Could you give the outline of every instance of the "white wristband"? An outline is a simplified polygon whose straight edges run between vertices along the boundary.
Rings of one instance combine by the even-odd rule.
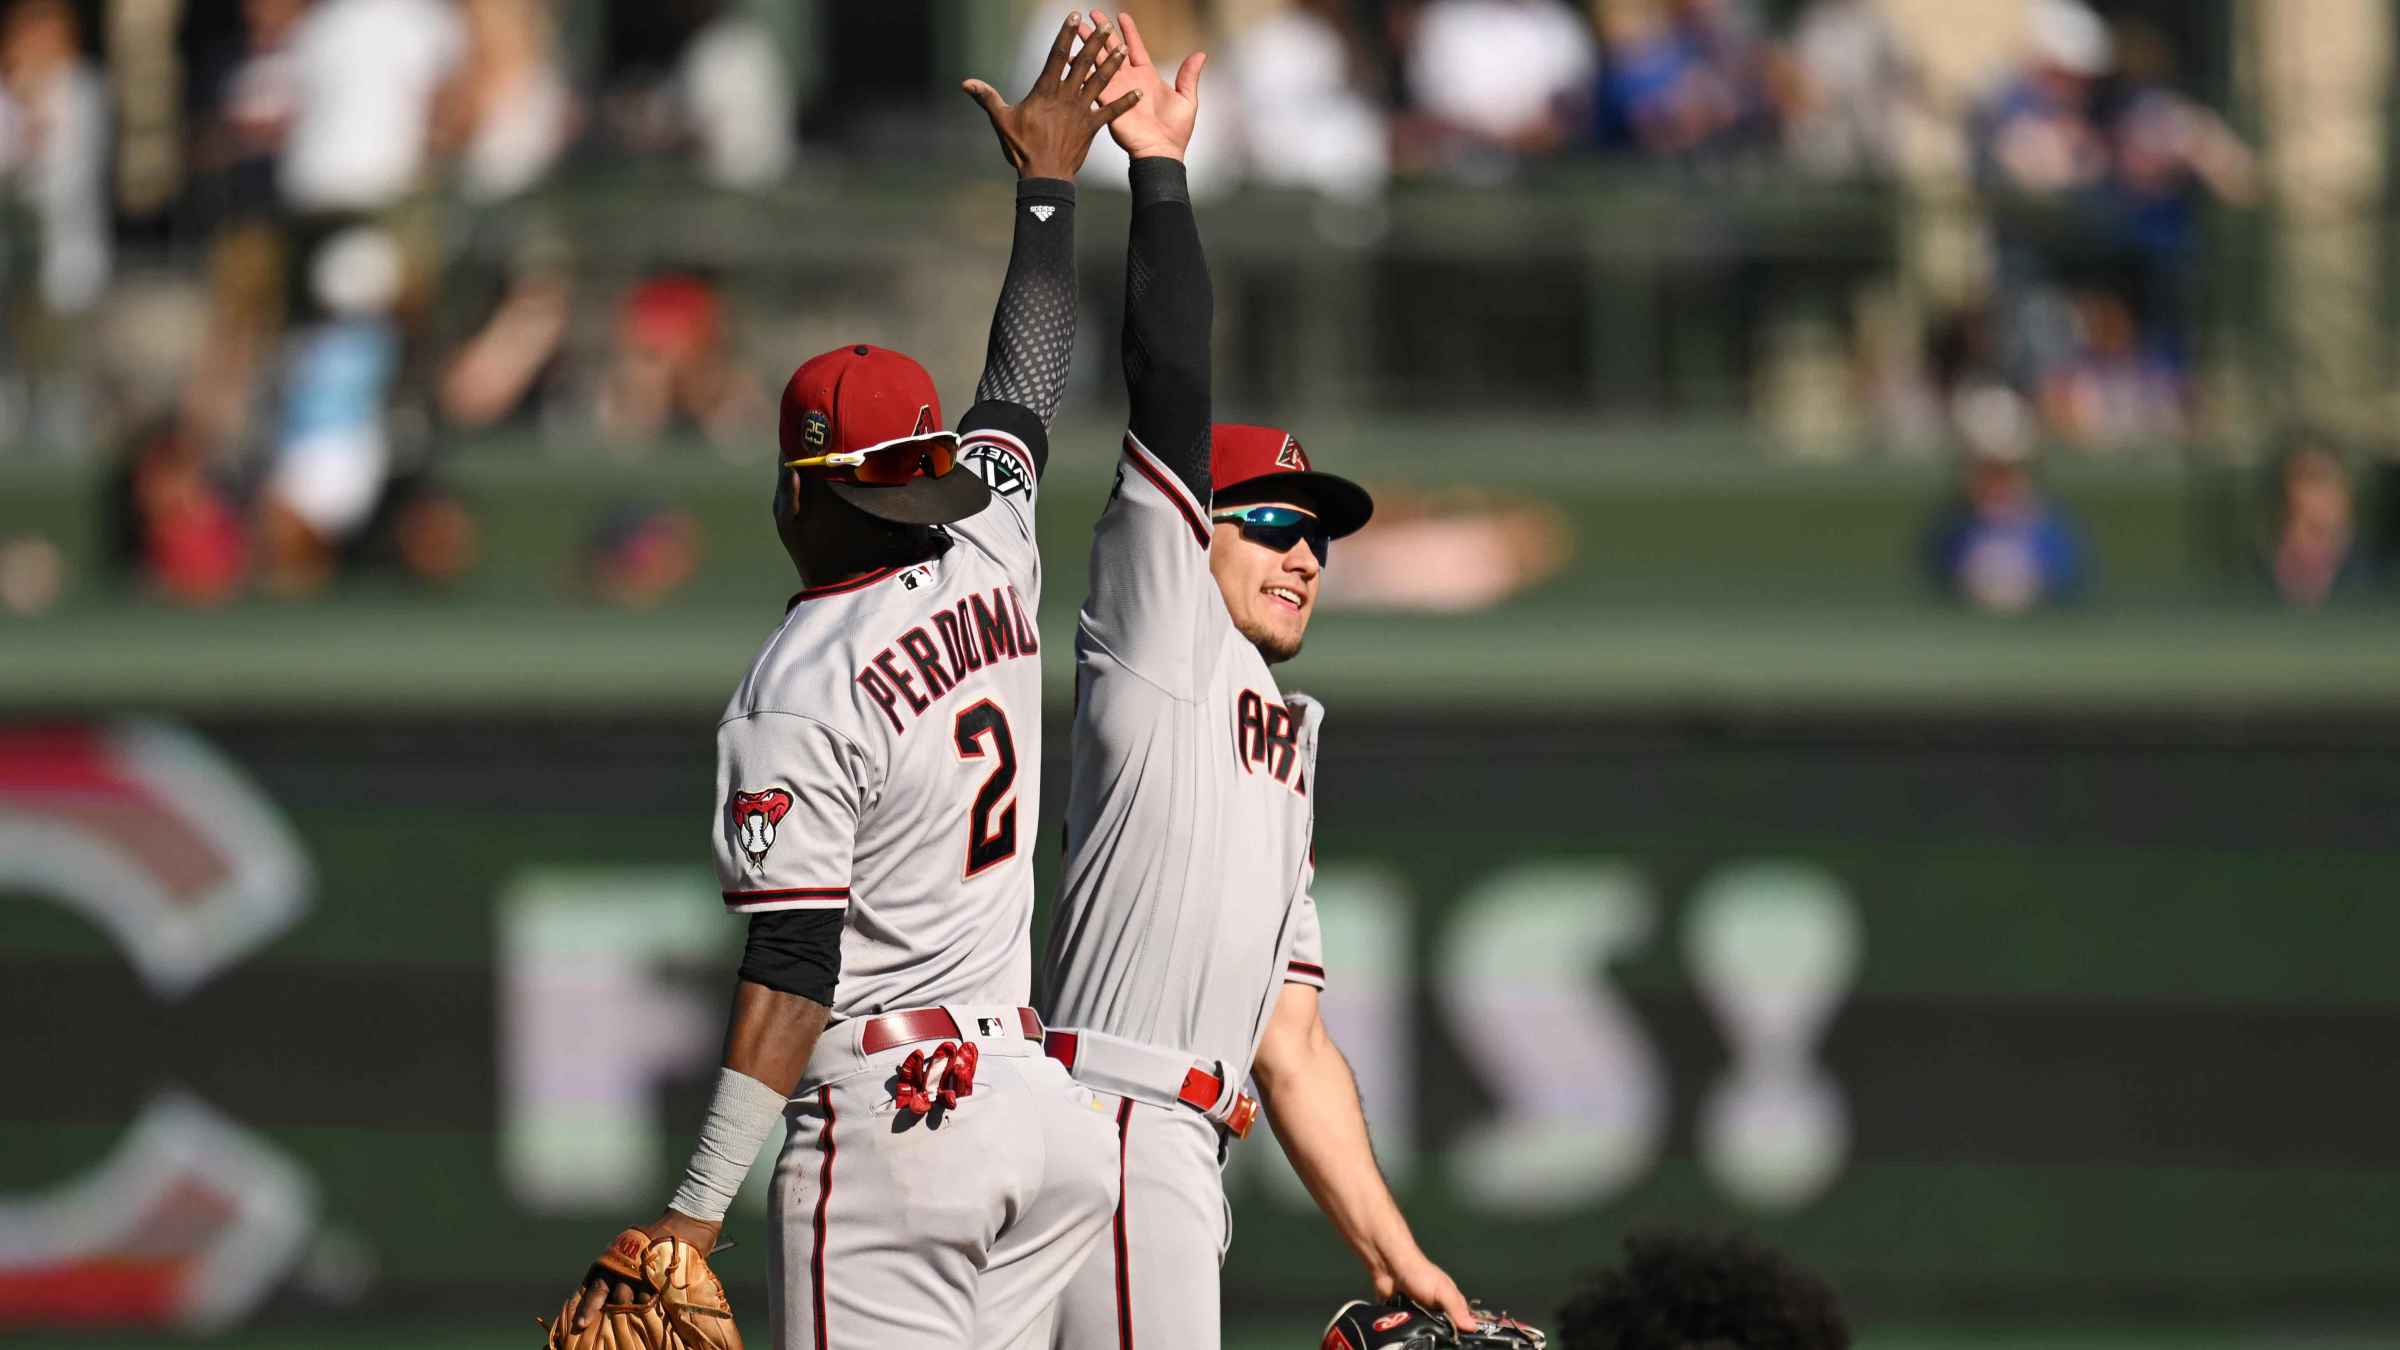
[[[721,1223],[773,1127],[781,1117],[786,1104],[785,1096],[756,1079],[730,1068],[723,1068],[683,1182],[668,1204],[674,1211],[711,1223]]]

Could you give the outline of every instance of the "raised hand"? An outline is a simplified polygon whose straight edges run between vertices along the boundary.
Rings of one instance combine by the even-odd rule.
[[[1194,52],[1185,58],[1169,86],[1147,49],[1131,13],[1120,13],[1117,19],[1130,57],[1100,95],[1109,99],[1125,94],[1141,94],[1141,101],[1109,124],[1112,137],[1131,157],[1163,157],[1182,160],[1196,121],[1200,75],[1207,59],[1204,52]],[[1097,9],[1090,14],[1093,25],[1106,23],[1106,15]]]
[[[1140,89],[1119,90],[1103,103],[1103,91],[1119,76],[1128,56],[1128,48],[1113,26],[1097,13],[1088,24],[1082,14],[1071,13],[1063,24],[1046,63],[1032,90],[1018,104],[1010,105],[988,84],[975,78],[964,81],[961,88],[984,108],[1009,162],[1021,178],[1073,178],[1083,164],[1097,130],[1136,106],[1145,96]]]

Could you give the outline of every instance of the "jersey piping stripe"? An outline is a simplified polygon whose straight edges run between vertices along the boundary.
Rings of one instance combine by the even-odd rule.
[[[1325,971],[1321,965],[1294,960],[1288,963],[1287,973],[1322,982],[1325,978]]]
[[[968,448],[981,444],[990,444],[1007,450],[1020,462],[1023,472],[1031,479],[1037,472],[1030,449],[1021,439],[1007,432],[992,428],[985,428],[969,433],[962,438],[961,454]]]
[[[1117,1121],[1120,1134],[1120,1201],[1114,1220],[1115,1287],[1117,1307],[1119,1350],[1133,1350],[1133,1339],[1126,1231],[1127,1198],[1125,1191],[1126,1157],[1130,1120],[1134,1105],[1132,1098],[1123,1098],[1121,1103]]]
[[[861,576],[821,586],[805,588],[793,595],[787,603],[787,610],[805,601],[848,593],[862,589],[895,575],[902,569],[897,566],[887,566]]]
[[[1157,461],[1132,433],[1128,432],[1124,439],[1124,449],[1129,462],[1175,505],[1192,531],[1197,542],[1205,549],[1209,543],[1209,532],[1202,513],[1179,478]]]
[[[819,1137],[823,1157],[820,1179],[820,1193],[814,1216],[814,1241],[810,1267],[813,1297],[815,1350],[826,1350],[828,1341],[826,1321],[825,1258],[828,1224],[827,1219],[835,1156],[834,1130],[835,1114],[828,1086],[820,1086],[819,1101],[826,1117]]]
[[[786,903],[786,907],[842,908],[848,904],[851,896],[849,887],[828,887],[749,891],[722,891],[721,896],[725,904],[736,907],[766,902],[802,902]]]

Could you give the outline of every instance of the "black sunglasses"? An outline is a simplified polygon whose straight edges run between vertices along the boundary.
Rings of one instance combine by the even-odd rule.
[[[1331,536],[1323,522],[1310,513],[1288,506],[1257,505],[1212,512],[1211,521],[1239,524],[1242,537],[1281,554],[1303,539],[1309,543],[1321,567],[1329,564]]]

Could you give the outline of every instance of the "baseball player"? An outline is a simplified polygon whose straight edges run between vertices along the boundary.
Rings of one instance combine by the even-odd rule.
[[[1114,492],[1094,531],[1090,593],[1081,612],[1064,886],[1045,960],[1047,1049],[1113,1109],[1124,1190],[1110,1239],[1078,1273],[1061,1307],[1056,1344],[1071,1350],[1213,1348],[1219,1343],[1219,1265],[1231,1233],[1220,1168],[1227,1147],[1249,1130],[1258,1106],[1243,1089],[1254,1073],[1279,1140],[1313,1195],[1367,1267],[1378,1294],[1405,1293],[1470,1325],[1471,1311],[1454,1283],[1420,1251],[1375,1165],[1354,1080],[1317,1014],[1325,974],[1310,883],[1320,706],[1280,689],[1271,668],[1299,652],[1331,541],[1362,527],[1373,505],[1353,482],[1316,470],[1293,436],[1268,428],[1211,424],[1209,342],[1213,299],[1180,158],[1195,121],[1200,53],[1164,84],[1131,17],[1119,16],[1130,57],[1114,86],[1144,95],[1110,130],[1132,158],[1123,360],[1132,405]]]
[[[1094,103],[1125,55],[1107,24],[1079,47],[1069,19],[1032,94],[1013,108],[980,81],[968,81],[1018,172],[1014,246],[974,407],[945,432],[932,378],[901,353],[858,343],[802,364],[783,392],[774,521],[804,583],[731,698],[717,732],[715,851],[727,912],[751,916],[719,1082],[683,1184],[645,1234],[711,1250],[729,1203],[774,1123],[789,1124],[770,1194],[771,1336],[781,1350],[944,1350],[1041,1344],[1061,1288],[1106,1229],[1117,1189],[1111,1122],[1041,1049],[1041,1026],[1029,1004],[1032,850],[1041,765],[1036,499],[1072,341],[1074,176],[1098,128],[1142,95]],[[578,1329],[642,1292],[603,1274],[589,1282],[572,1320]]]

